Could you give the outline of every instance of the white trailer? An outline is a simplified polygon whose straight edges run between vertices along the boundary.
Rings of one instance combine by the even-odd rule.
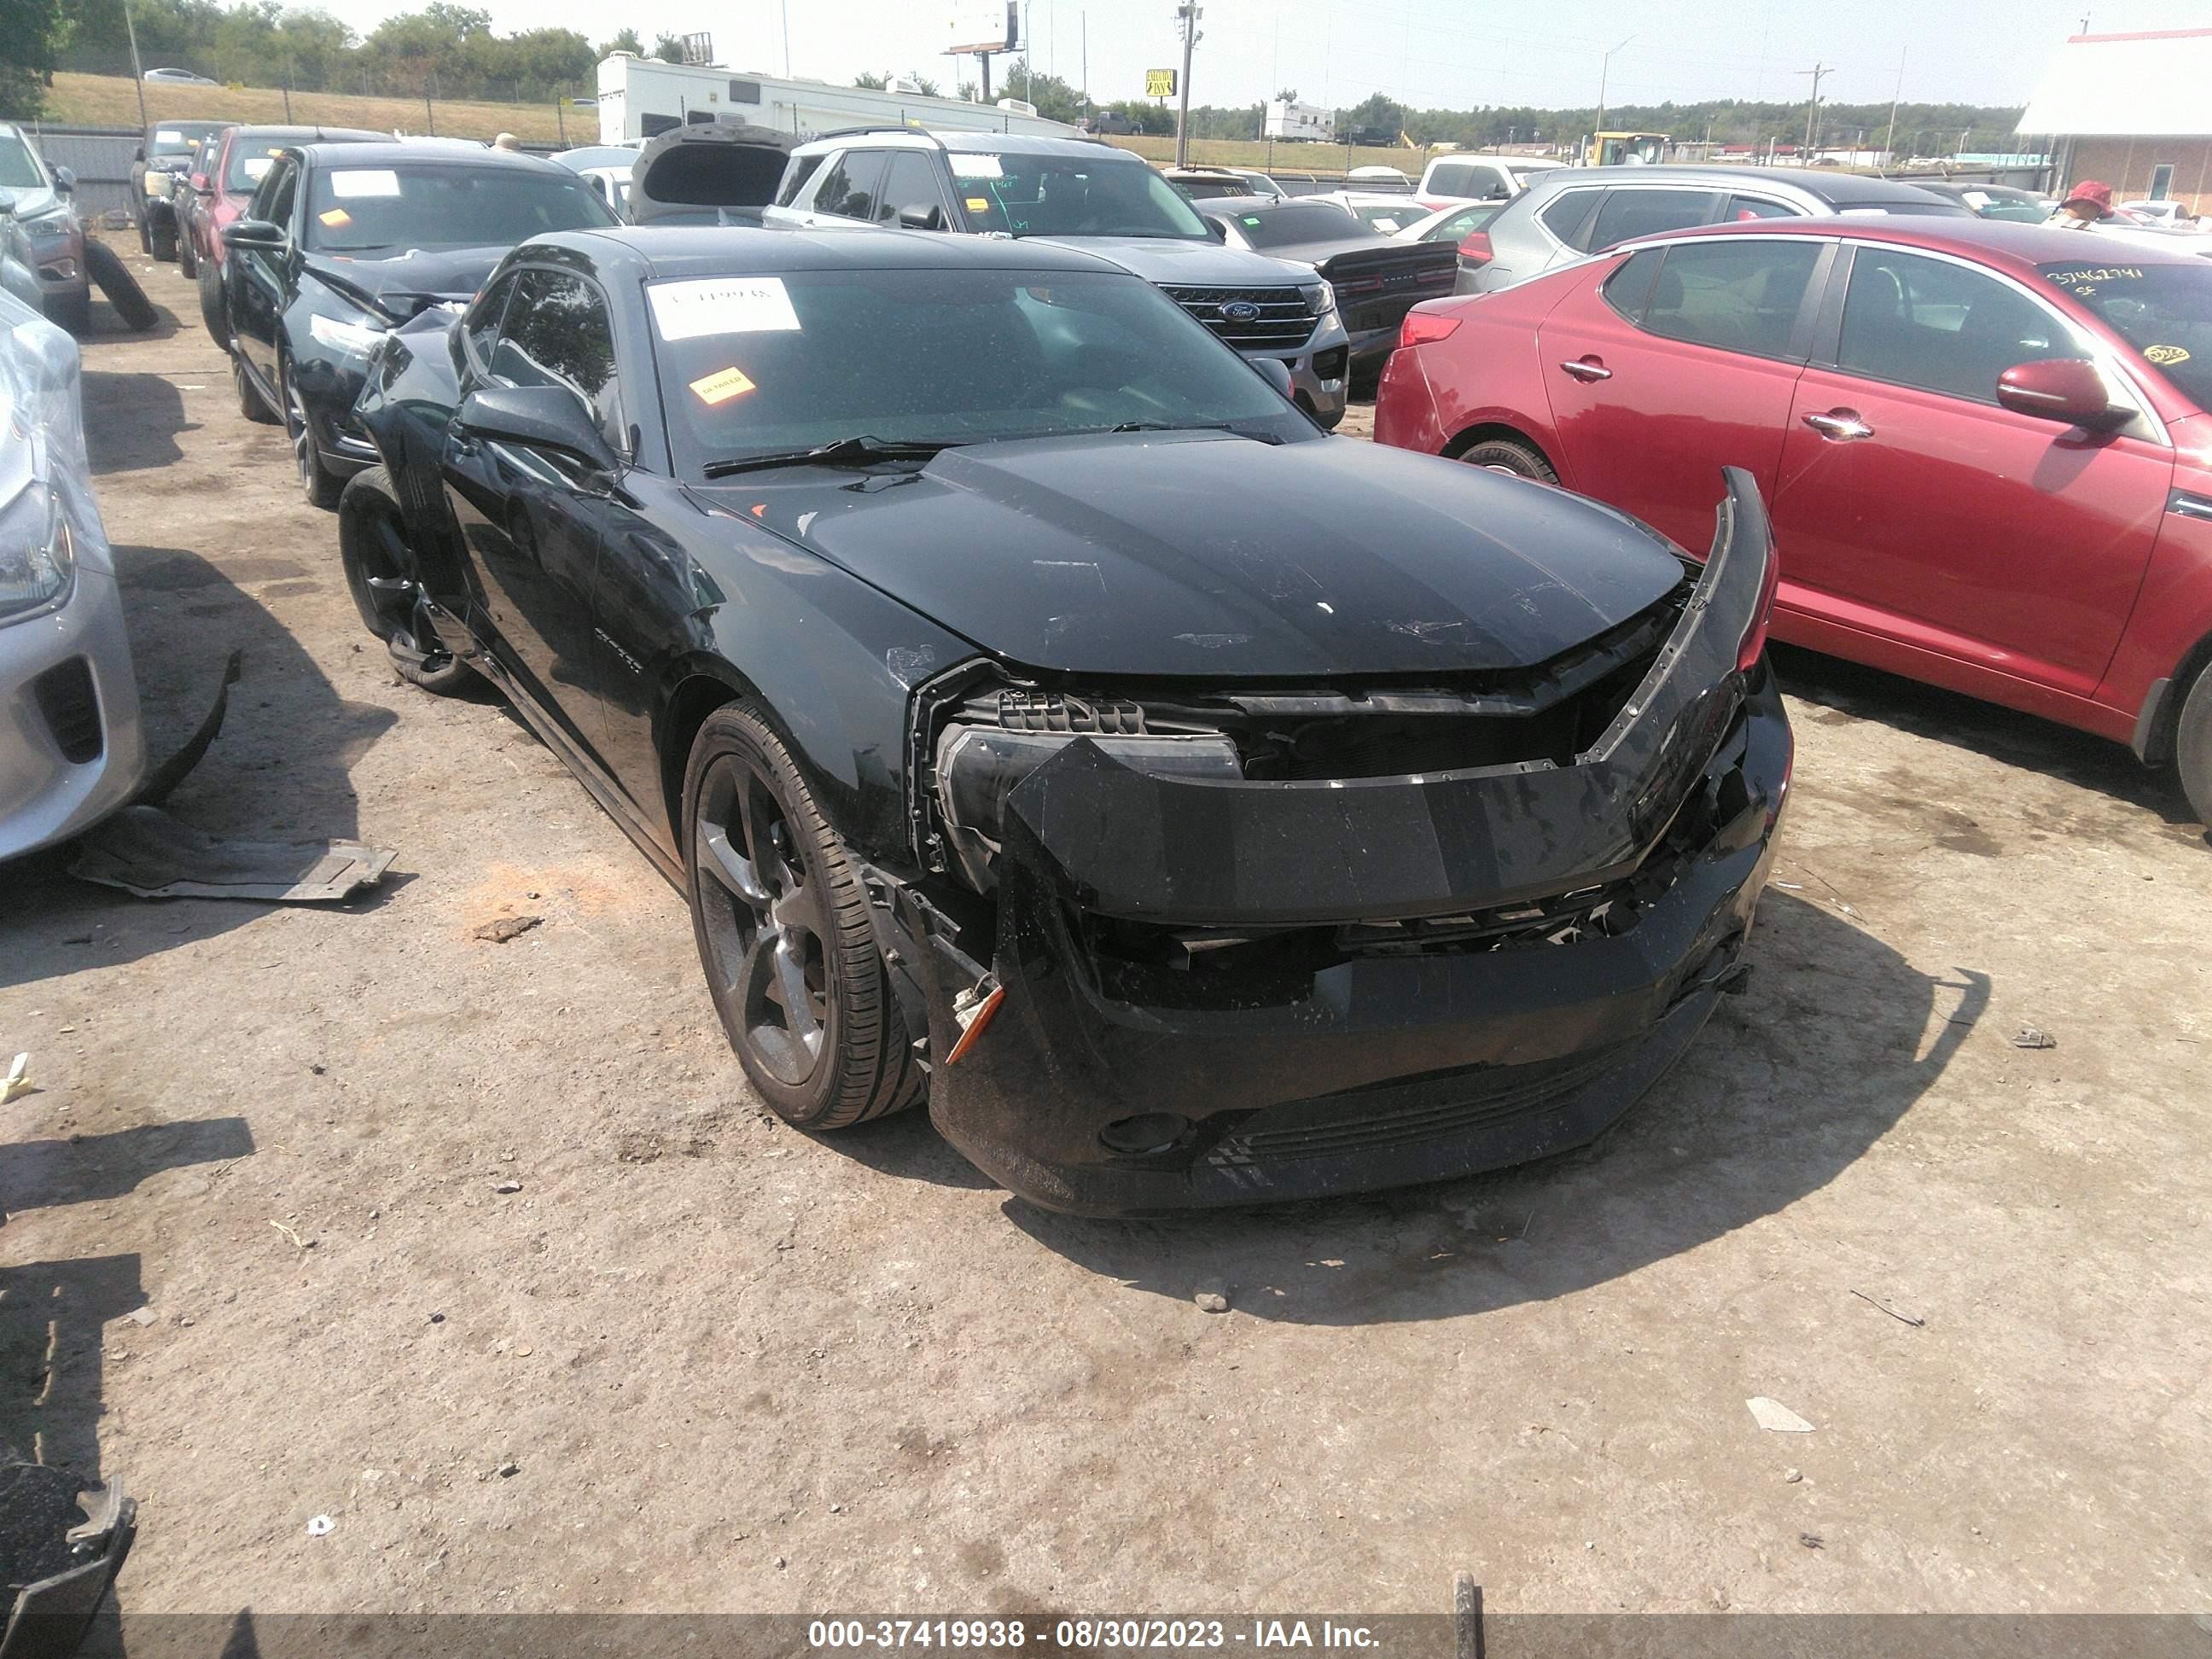
[[[838,86],[821,81],[744,73],[718,66],[682,65],[617,52],[600,63],[598,73],[600,143],[606,144],[629,143],[690,123],[730,118],[762,125],[803,139],[842,128],[878,124],[1071,137],[1080,136],[1074,127],[1000,104],[994,106],[906,92]]]
[[[1263,135],[1267,140],[1330,143],[1335,143],[1334,116],[1333,110],[1300,103],[1273,100],[1267,105]]]

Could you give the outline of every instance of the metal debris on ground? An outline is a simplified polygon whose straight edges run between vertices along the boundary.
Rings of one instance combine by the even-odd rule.
[[[212,897],[283,902],[339,901],[380,880],[397,854],[347,840],[307,842],[259,842],[217,838],[152,805],[135,805],[118,814],[85,838],[69,872],[80,879],[114,886],[144,897]]]
[[[1814,1425],[1771,1398],[1761,1396],[1747,1399],[1746,1403],[1759,1427],[1769,1431],[1792,1433],[1808,1433],[1814,1431]]]
[[[1877,1298],[1854,1288],[1850,1293],[1899,1321],[1914,1328],[1925,1327],[1925,1319],[1900,1311]]]
[[[2057,1038],[2033,1025],[2024,1025],[2019,1033],[2012,1041],[2014,1047],[2027,1049],[2051,1049],[2057,1046]]]
[[[536,915],[501,917],[474,930],[473,938],[499,944],[504,944],[542,925],[543,918]]]

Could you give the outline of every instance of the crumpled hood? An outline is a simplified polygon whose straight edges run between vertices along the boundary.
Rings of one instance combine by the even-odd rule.
[[[433,251],[410,250],[386,258],[355,258],[338,254],[312,252],[307,256],[307,267],[319,279],[358,303],[386,312],[396,320],[405,320],[432,304],[445,301],[465,301],[472,297],[510,247],[501,245],[484,247]]]
[[[1659,538],[1620,514],[1563,492],[1426,457],[1338,438],[1275,446],[1210,432],[1031,440],[946,451],[919,472],[753,474],[698,490],[700,496],[817,553],[1001,658],[1034,668],[1097,675],[1316,678],[1493,672],[1535,665],[1639,613],[1682,581],[1683,568]]]
[[[50,213],[63,199],[53,189],[45,186],[15,188],[0,187],[0,203],[7,204],[13,216],[24,220]]]

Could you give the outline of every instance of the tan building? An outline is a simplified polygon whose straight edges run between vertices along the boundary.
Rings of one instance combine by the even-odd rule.
[[[2116,201],[2177,198],[2193,212],[2212,214],[2212,28],[2129,33],[2084,34],[2070,37],[2049,64],[2017,127],[2022,137],[2056,139],[2056,183],[2063,185],[2096,179],[2112,185]]]

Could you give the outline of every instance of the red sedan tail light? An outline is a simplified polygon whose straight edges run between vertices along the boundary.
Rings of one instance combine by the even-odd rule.
[[[1458,317],[1413,310],[1407,313],[1404,319],[1398,343],[1400,347],[1410,347],[1449,337],[1461,324]]]
[[[1458,245],[1458,258],[1462,266],[1479,266],[1489,263],[1494,256],[1491,240],[1486,230],[1470,232]]]

